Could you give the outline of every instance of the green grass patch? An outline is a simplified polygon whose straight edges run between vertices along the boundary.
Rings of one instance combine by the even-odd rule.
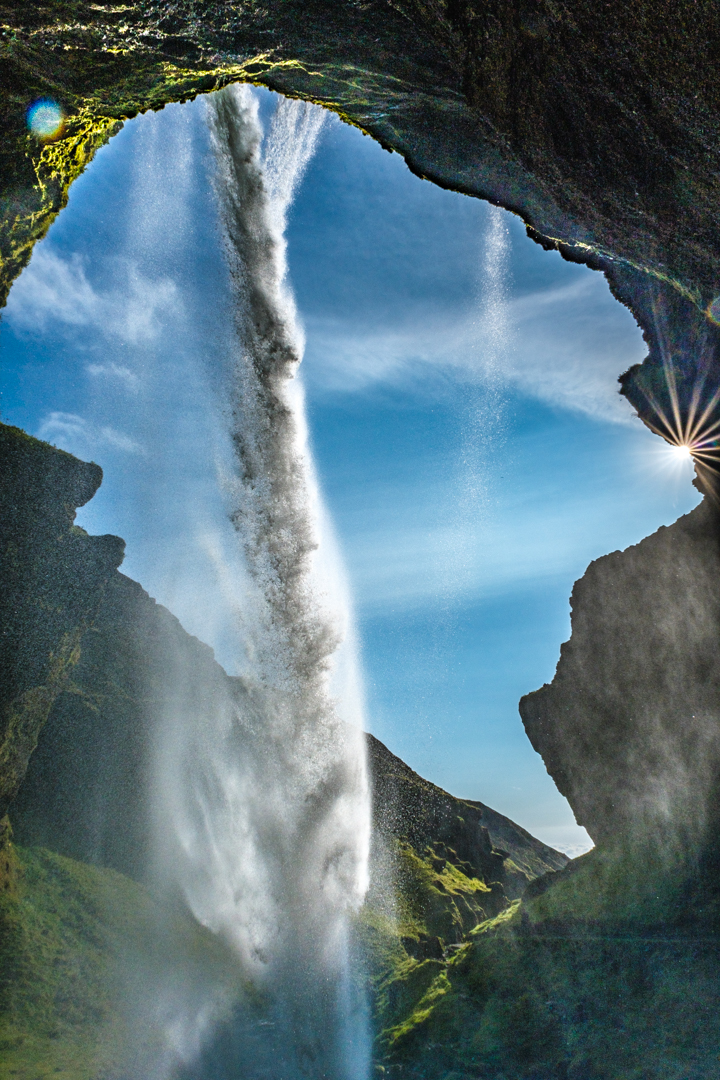
[[[145,1050],[150,1058],[160,1035],[154,1025],[158,1014],[150,1008],[145,1018],[135,1005],[155,979],[157,988],[172,983],[172,969],[180,970],[190,990],[216,982],[229,989],[236,974],[222,945],[188,916],[159,905],[144,887],[115,871],[79,863],[43,849],[14,849],[19,864],[14,883],[0,898],[0,1080],[110,1080],[121,1075],[131,1056],[136,1062]]]

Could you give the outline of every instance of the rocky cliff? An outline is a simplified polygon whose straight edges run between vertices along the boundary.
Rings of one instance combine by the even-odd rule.
[[[90,537],[73,525],[76,508],[89,500],[100,485],[102,473],[98,466],[81,462],[65,453],[27,436],[21,430],[0,424],[0,541],[2,588],[0,651],[0,821],[5,832],[7,808],[16,796],[41,731],[59,695],[65,690],[80,653],[81,642],[100,605],[106,584],[123,557],[124,543],[116,537]]]
[[[47,0],[37,4],[0,4],[1,121],[0,246],[3,296],[66,198],[69,185],[123,118],[242,79],[321,102],[405,157],[411,169],[441,185],[486,198],[521,214],[535,240],[606,272],[616,295],[631,306],[647,336],[651,359],[649,380],[635,372],[626,377],[623,389],[645,420],[657,427],[658,414],[650,395],[654,372],[700,364],[715,388],[720,382],[715,302],[720,294],[720,256],[715,217],[720,187],[716,166],[720,135],[717,63],[720,52],[720,12],[713,0],[672,0],[661,5],[645,0],[631,5],[567,0],[270,0],[267,4],[153,0],[119,5],[70,0]],[[55,141],[42,143],[26,132],[26,106],[44,94],[58,100],[67,112],[66,126]],[[677,347],[667,351],[668,324]],[[702,343],[702,361],[691,354]]]
[[[689,514],[632,547],[596,560],[574,587],[572,598],[572,637],[563,645],[554,681],[524,698],[519,706],[528,735],[562,793],[569,799],[577,819],[601,847],[650,843],[674,865],[687,858],[691,866],[717,846],[720,767],[720,671],[717,664],[720,635],[720,517],[715,506],[706,500]]]

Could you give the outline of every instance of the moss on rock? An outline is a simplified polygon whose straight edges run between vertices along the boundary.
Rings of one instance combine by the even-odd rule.
[[[720,136],[716,71],[720,16],[712,0],[604,6],[585,0],[516,0],[506,3],[471,0],[268,0],[241,0],[230,5],[202,0],[147,0],[119,5],[63,0],[0,5],[0,61],[3,71],[1,252],[6,261],[5,289],[64,197],[75,170],[73,143],[87,133],[78,161],[86,159],[116,121],[240,78],[262,82],[274,89],[321,102],[405,156],[413,170],[447,187],[486,197],[520,213],[535,232],[582,261],[617,262],[669,282],[702,309],[720,292],[720,258],[714,233],[719,184],[714,163]],[[69,113],[67,133],[52,151],[34,142],[25,129],[25,108],[44,93],[56,98]],[[58,186],[41,191],[52,158]]]

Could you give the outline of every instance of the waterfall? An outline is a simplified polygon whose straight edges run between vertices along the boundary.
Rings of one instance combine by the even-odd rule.
[[[504,210],[489,205],[487,226],[482,263],[482,296],[478,330],[477,372],[482,384],[481,392],[474,397],[472,407],[468,410],[464,458],[467,470],[466,497],[471,504],[487,496],[486,487],[493,457],[501,450],[505,440],[506,368],[510,345],[511,330],[508,306],[509,239]]]
[[[477,304],[472,337],[467,343],[468,354],[463,361],[469,374],[460,411],[460,437],[453,484],[453,504],[449,510],[443,503],[442,522],[447,537],[441,582],[445,608],[443,619],[437,623],[447,635],[454,619],[453,608],[467,591],[476,588],[480,554],[483,550],[484,530],[490,526],[496,504],[496,478],[504,472],[499,466],[506,452],[507,430],[508,361],[512,354],[513,333],[508,295],[510,243],[505,211],[488,205],[487,223],[479,266]]]
[[[230,87],[211,98],[208,116],[220,226],[235,304],[234,355],[223,360],[229,375],[227,418],[235,457],[234,473],[223,478],[230,515],[243,553],[249,584],[245,583],[246,673],[200,717],[187,707],[169,717],[162,746],[163,836],[171,832],[166,861],[195,918],[227,942],[262,1001],[262,1019],[253,1026],[237,1014],[223,1066],[226,1076],[363,1080],[369,1065],[363,998],[351,968],[350,923],[367,890],[370,818],[364,737],[357,721],[363,715],[352,648],[352,624],[342,572],[313,469],[298,370],[304,343],[287,277],[285,219],[295,188],[310,158],[322,120],[320,109],[281,99],[264,143],[256,96],[246,87]],[[182,1045],[196,1045],[185,1033]]]

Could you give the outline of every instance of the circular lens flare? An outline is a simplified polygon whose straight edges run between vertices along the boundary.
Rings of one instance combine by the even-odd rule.
[[[26,118],[28,129],[39,139],[44,142],[51,141],[61,135],[64,128],[65,118],[62,107],[51,98],[41,98],[30,105],[27,111]]]

